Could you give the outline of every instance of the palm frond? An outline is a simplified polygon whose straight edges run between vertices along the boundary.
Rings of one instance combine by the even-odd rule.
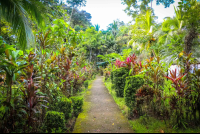
[[[10,23],[12,27],[14,32],[17,36],[20,46],[24,50],[28,44],[29,44],[34,41],[34,37],[32,33],[31,27],[30,25],[31,19],[37,19],[35,20],[39,23],[37,24],[41,24],[42,20],[42,16],[41,16],[39,11],[37,7],[38,4],[32,0],[1,0],[0,3],[0,14],[6,21]]]

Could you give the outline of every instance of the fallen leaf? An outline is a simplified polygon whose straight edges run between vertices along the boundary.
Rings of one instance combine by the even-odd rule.
[[[164,131],[162,130],[160,130],[160,133],[164,133]]]
[[[114,125],[114,124],[115,123],[111,124]]]

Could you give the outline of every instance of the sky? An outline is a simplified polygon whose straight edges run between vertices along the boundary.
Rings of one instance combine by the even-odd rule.
[[[91,22],[93,25],[98,24],[100,25],[100,29],[102,29],[106,30],[108,25],[114,21],[114,20],[119,19],[120,21],[124,21],[126,23],[130,22],[133,19],[129,16],[123,11],[126,7],[127,6],[120,3],[123,1],[119,0],[87,0],[86,6],[84,7],[79,8],[79,9],[84,10],[89,13],[90,13],[92,17]],[[169,6],[171,7],[167,8],[163,8],[165,7],[161,4],[157,6],[155,0],[153,0],[152,7],[154,8],[154,12],[157,17],[158,15],[158,19],[157,22],[162,22],[164,17],[173,17],[175,14],[173,5],[176,6],[179,4],[177,3],[181,0],[175,0],[175,3]]]

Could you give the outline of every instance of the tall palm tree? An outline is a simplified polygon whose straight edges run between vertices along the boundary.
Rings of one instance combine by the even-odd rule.
[[[168,32],[168,33],[171,32],[178,31],[182,29],[183,25],[183,17],[182,13],[181,8],[175,8],[174,6],[175,14],[176,16],[172,18],[168,18],[165,20],[164,21],[162,24],[162,30]]]
[[[96,24],[97,25],[94,25],[96,31],[99,31],[100,29],[100,25]]]
[[[162,25],[158,40],[158,46],[160,46],[160,52],[159,52],[162,56],[164,61],[169,64],[175,61],[178,57],[178,55],[183,48],[184,47],[182,42],[184,37],[185,37],[186,32],[183,28],[185,24],[183,17],[184,17],[183,12],[181,7],[177,7],[177,8],[174,7],[175,12],[175,16],[172,18],[169,17],[165,18],[163,23],[162,24]]]
[[[133,26],[132,24],[132,28],[130,32],[131,32],[132,36],[132,38],[130,42],[129,43],[129,44],[133,44],[134,43],[139,45],[142,44],[141,47],[141,49],[147,48],[148,49],[152,45],[155,40],[154,35],[155,31],[154,24],[154,16],[151,15],[151,10],[147,10],[145,14],[141,13],[143,14],[138,15],[138,16],[135,20],[136,23]]]
[[[42,20],[42,16],[40,11],[38,7],[42,7],[42,3],[38,0],[0,0],[0,17],[4,18],[6,21],[10,23],[14,33],[15,33],[18,39],[19,43],[23,50],[25,49],[28,44],[32,41],[33,41],[34,37],[31,30],[31,26],[30,24],[31,20],[35,20],[39,23],[37,24],[41,24]]]
[[[117,21],[113,21],[113,23],[109,24],[108,29],[109,30],[110,30],[114,37],[116,37],[118,30],[118,22]]]

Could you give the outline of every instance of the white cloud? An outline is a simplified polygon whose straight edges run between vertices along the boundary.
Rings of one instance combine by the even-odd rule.
[[[98,24],[100,25],[100,29],[102,29],[106,30],[108,25],[108,24],[112,23],[114,20],[118,19],[127,23],[133,19],[129,16],[123,11],[126,7],[127,6],[120,3],[123,1],[119,0],[87,0],[86,6],[79,9],[84,10],[85,10],[92,15],[92,17],[91,21],[94,26],[94,24]],[[164,8],[164,7],[162,4],[158,6],[156,4],[155,0],[154,0],[152,4],[152,6],[154,9],[155,15],[159,17],[158,18],[157,22],[162,22],[164,17],[173,17],[174,15],[174,9],[173,5],[177,6],[180,0],[175,0],[175,3],[168,8]]]
[[[128,16],[127,15],[123,10],[124,10],[126,6],[121,4],[121,0],[87,0],[86,7],[82,7],[81,9],[85,10],[91,14],[92,15],[92,19],[91,20],[92,24],[98,24],[100,25],[100,29],[106,29],[108,25],[109,24],[113,22],[113,20],[119,19],[124,22],[127,23],[127,22],[132,20],[132,18]]]
[[[163,22],[163,19],[166,17],[171,17],[175,16],[174,7],[174,6],[177,7],[178,6],[178,2],[180,2],[180,0],[175,0],[174,4],[170,5],[171,6],[167,8],[163,8],[165,7],[161,4],[157,6],[155,0],[152,4],[152,6],[154,10],[155,15],[159,17],[158,18],[157,22]]]

